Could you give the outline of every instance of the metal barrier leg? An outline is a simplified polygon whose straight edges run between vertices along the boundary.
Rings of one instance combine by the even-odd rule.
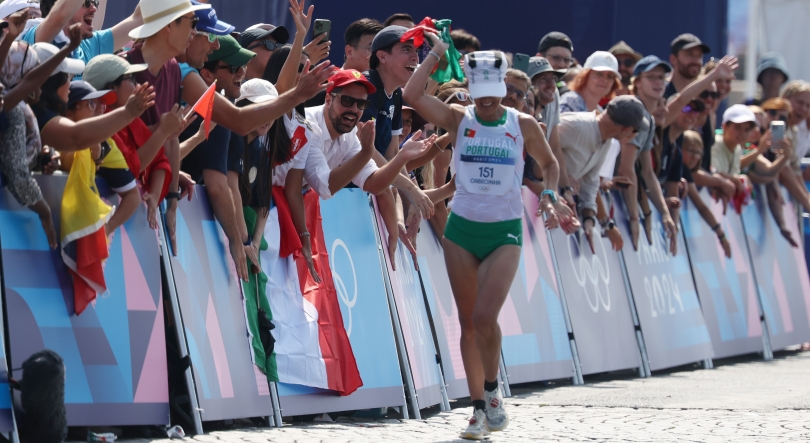
[[[569,339],[569,343],[571,350],[574,369],[573,384],[578,385],[583,385],[584,381],[573,329],[568,310],[566,297],[562,282],[562,277],[556,259],[556,255],[550,231],[544,228],[547,236],[547,240],[550,250],[550,255],[557,281],[558,291],[560,295],[560,299],[564,318]],[[544,220],[547,218],[544,214]]]
[[[503,397],[512,397],[511,391],[508,380],[508,375],[506,369],[505,362],[503,358],[503,354],[501,352],[501,356],[499,360],[499,374],[498,376],[500,384],[503,390]]]
[[[628,280],[626,264],[623,251],[619,251],[618,253],[620,265],[632,316],[638,345],[641,365],[639,369],[640,376],[643,378],[650,377],[651,374],[648,357],[646,351],[646,346],[643,337],[640,324],[635,305],[631,287]]]
[[[398,351],[402,371],[405,376],[405,384],[408,391],[406,395],[410,397],[412,409],[415,419],[421,419],[416,390],[415,390],[406,347],[405,346],[392,287],[386,265],[387,261],[385,255],[379,226],[377,225],[376,212],[370,196],[369,203],[371,207],[372,221],[376,232],[378,251],[380,255],[380,264],[385,284],[390,314],[392,318],[394,333]],[[409,419],[407,398],[404,398],[402,414],[404,419]]]
[[[169,297],[176,327],[176,331],[179,348],[181,353],[181,357],[185,357],[189,355],[181,313],[175,285],[168,245],[165,235],[164,220],[161,213],[161,217],[158,216],[159,244],[169,291]],[[191,405],[191,416],[196,434],[203,434],[202,422],[196,389],[193,377],[193,369],[190,367],[186,370],[184,375],[187,387],[189,400]],[[161,212],[163,212],[163,208],[161,205]]]
[[[269,382],[270,394],[273,407],[273,414],[271,426],[279,428],[283,427],[282,421],[282,417],[277,386],[277,382]]]

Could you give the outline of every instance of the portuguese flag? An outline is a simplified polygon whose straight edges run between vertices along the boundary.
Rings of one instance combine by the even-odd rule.
[[[424,33],[434,31],[438,32],[441,40],[449,45],[449,47],[444,56],[448,63],[444,69],[439,69],[439,64],[437,64],[430,77],[438,83],[444,83],[454,79],[458,81],[463,81],[465,77],[459,61],[462,55],[457,51],[450,35],[452,29],[451,26],[452,21],[448,19],[440,20],[435,20],[427,16],[413,28],[404,34],[400,39],[401,43],[413,39],[415,48],[421,47],[427,41],[424,37]]]

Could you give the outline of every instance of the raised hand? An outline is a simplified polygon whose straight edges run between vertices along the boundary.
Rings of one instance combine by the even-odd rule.
[[[326,61],[319,64],[310,70],[311,63],[307,61],[303,69],[301,76],[297,85],[293,90],[300,102],[303,102],[313,97],[321,91],[325,90],[328,85],[327,80],[333,75],[335,68],[330,66],[330,62]]]
[[[142,113],[155,104],[155,95],[154,88],[148,84],[148,82],[136,87],[134,91],[128,100],[125,106],[126,111],[134,118],[138,118]]]
[[[737,57],[726,55],[719,61],[715,69],[715,70],[720,78],[729,78],[733,77],[735,71],[739,66]]]
[[[325,40],[327,34],[322,34],[315,39],[314,39],[303,48],[303,50],[309,58],[312,63],[317,63],[328,58],[332,41]]]
[[[82,35],[81,26],[80,22],[70,26],[68,33],[69,40],[70,40],[68,45],[71,51],[79,47],[82,40]]]
[[[290,8],[288,8],[292,16],[296,26],[296,33],[300,33],[302,36],[306,34],[310,27],[314,9],[312,4],[305,13],[305,0],[298,1],[296,0],[289,0]]]
[[[25,27],[28,17],[27,9],[24,9],[13,14],[9,16],[6,20],[8,23],[8,36],[13,39],[14,39],[22,33]]]
[[[435,142],[438,137],[434,134],[426,139],[422,140],[417,139],[422,136],[422,131],[418,129],[412,136],[403,146],[397,155],[401,155],[408,161],[418,158],[425,154]]]
[[[367,153],[371,153],[375,150],[376,124],[374,120],[368,120],[370,121],[357,123],[357,131],[356,135],[360,142],[362,150]]]
[[[164,131],[163,133],[172,136],[179,135],[184,126],[183,111],[185,110],[180,108],[179,104],[175,104],[171,110],[163,114],[160,119],[159,126],[160,130]]]
[[[437,32],[433,31],[425,30],[424,34],[427,39],[430,40],[432,47],[432,52],[436,53],[440,58],[444,55],[449,47],[448,43],[441,40]]]

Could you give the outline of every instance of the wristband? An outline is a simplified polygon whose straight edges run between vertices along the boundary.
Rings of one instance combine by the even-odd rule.
[[[444,148],[443,150],[434,140],[433,145],[437,147],[438,150],[442,153],[444,152]]]
[[[540,197],[542,198],[542,197],[547,195],[549,198],[552,204],[553,204],[557,203],[558,199],[556,193],[552,190],[545,190],[541,193]]]
[[[178,192],[168,192],[166,195],[165,199],[167,200],[171,199],[175,199],[179,200],[181,198],[181,194]]]
[[[244,243],[243,241],[243,246],[247,247],[252,245],[252,240],[249,236],[248,238]]]
[[[722,242],[722,241],[726,239],[726,238],[725,234],[721,234],[723,235],[718,235],[718,240]]]
[[[299,234],[299,237],[309,237],[312,235],[308,232],[304,232]]]
[[[560,188],[560,193],[563,194],[567,191],[571,191],[573,194],[574,190],[573,187],[569,186],[565,186]]]
[[[593,216],[586,216],[582,218],[583,226],[585,221],[589,220],[593,221],[594,226],[598,225],[597,224],[597,219]]]
[[[428,54],[428,55],[432,55],[436,57],[437,61],[440,60],[441,60],[441,56],[439,56],[436,52],[432,51],[431,50]]]
[[[720,230],[721,225],[719,222],[716,226],[712,227],[712,231],[716,232],[719,228]]]
[[[643,214],[643,216],[645,219],[651,216],[652,212],[651,210],[648,212]]]

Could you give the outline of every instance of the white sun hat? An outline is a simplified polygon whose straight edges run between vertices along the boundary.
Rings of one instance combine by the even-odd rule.
[[[505,78],[508,67],[508,63],[503,53],[499,51],[476,51],[465,55],[463,68],[465,76],[468,80],[468,89],[470,96],[474,99],[485,97],[499,97],[501,98],[506,96],[506,87]]]
[[[583,68],[598,71],[607,71],[612,72],[617,75],[620,80],[622,77],[618,70],[618,62],[615,56],[609,52],[603,51],[597,51],[587,58]]]
[[[141,9],[144,24],[130,31],[129,36],[134,39],[141,39],[149,37],[155,34],[173,21],[186,14],[199,10],[212,8],[209,4],[194,5],[188,0],[141,0],[139,4]]]
[[[60,62],[60,63],[51,75],[51,76],[62,72],[75,75],[81,74],[84,70],[85,64],[83,60],[71,58],[66,58]],[[43,63],[54,55],[59,52],[59,48],[49,43],[40,42],[30,46],[37,54],[40,63]]]
[[[278,97],[279,95],[274,85],[269,81],[262,79],[252,79],[242,83],[240,90],[240,96],[236,102],[247,99],[254,103],[261,103]]]

